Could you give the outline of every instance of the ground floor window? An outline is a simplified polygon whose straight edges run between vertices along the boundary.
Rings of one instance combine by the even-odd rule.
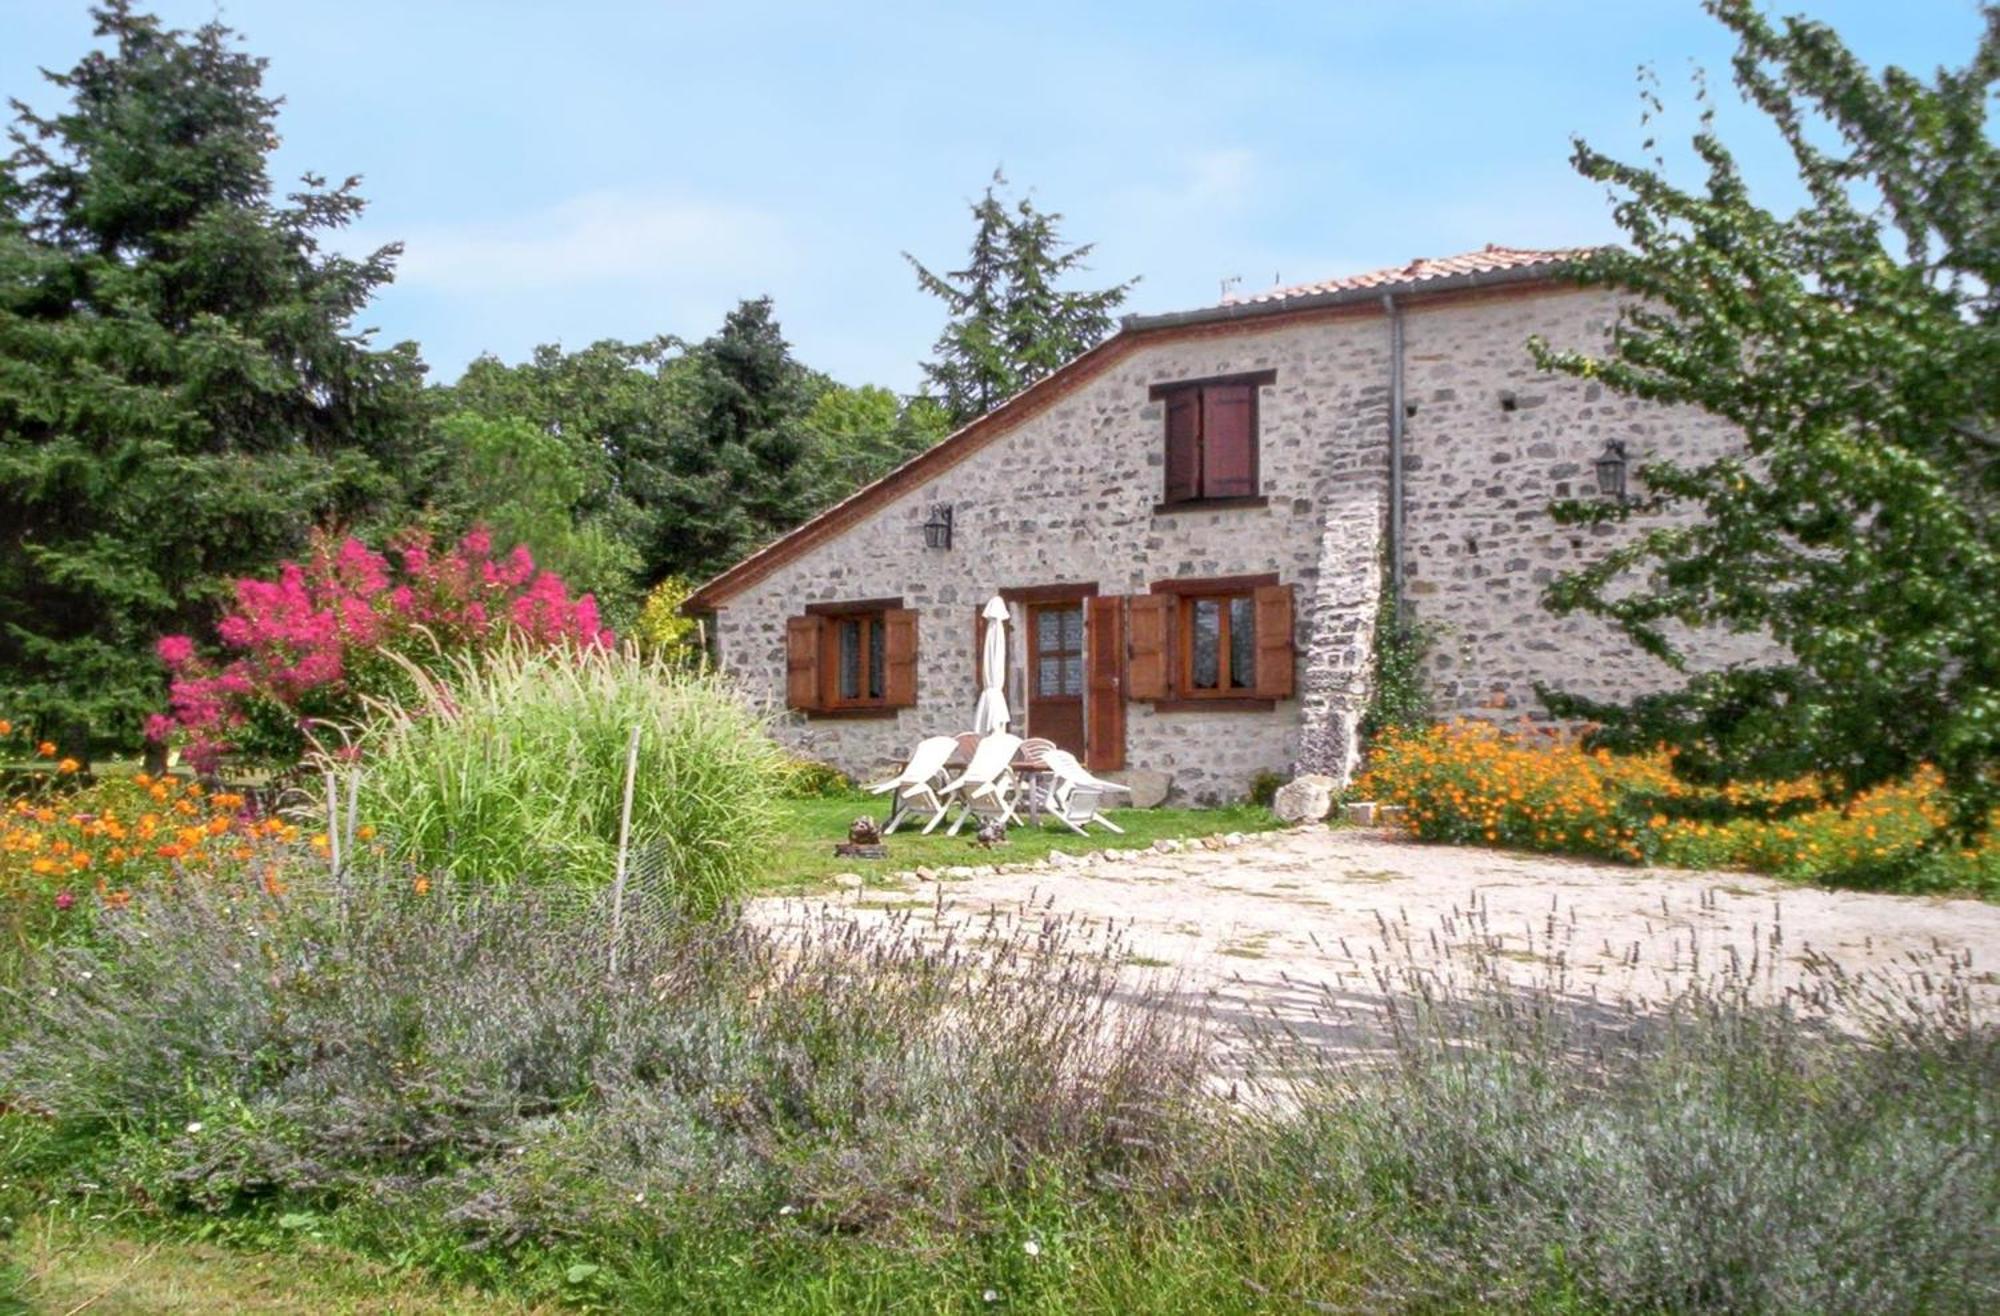
[[[1293,646],[1293,589],[1272,575],[1158,580],[1147,595],[1131,597],[1129,608],[1129,653],[1125,685],[1129,698],[1215,711],[1262,708],[1292,696],[1296,659]]]
[[[1256,686],[1256,613],[1253,595],[1248,593],[1186,598],[1182,600],[1184,672],[1184,687],[1191,696],[1248,692]]]
[[[786,641],[788,707],[809,713],[866,715],[914,705],[916,696],[917,612],[900,607],[900,600],[873,600],[855,603],[810,605],[805,614],[787,620]]]
[[[830,620],[837,644],[837,676],[834,693],[836,703],[849,705],[881,701],[885,698],[886,626],[881,612],[835,617]]]

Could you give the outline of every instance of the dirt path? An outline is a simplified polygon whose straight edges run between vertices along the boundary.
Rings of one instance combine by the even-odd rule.
[[[1120,934],[1133,978],[1170,976],[1188,1004],[1201,1003],[1225,1029],[1274,1015],[1307,1036],[1335,1044],[1353,1040],[1343,1008],[1379,999],[1382,965],[1409,962],[1448,970],[1475,949],[1517,981],[1554,982],[1583,1008],[1656,1000],[1695,978],[1753,973],[1761,988],[1776,994],[1805,982],[1814,956],[1889,980],[1939,971],[1948,959],[1969,957],[1979,1013],[2000,1018],[2000,907],[1971,901],[1819,890],[1741,874],[1632,869],[1566,859],[1417,844],[1389,832],[1313,829],[1253,836],[1228,847],[1136,852],[1027,866],[949,870],[938,877],[813,899],[762,902],[757,916],[780,926],[830,907],[862,921],[899,917],[960,926],[997,914],[1065,918]]]

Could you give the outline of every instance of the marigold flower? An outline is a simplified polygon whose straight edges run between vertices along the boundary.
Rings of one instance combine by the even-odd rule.
[[[54,742],[44,740],[36,745],[36,752],[39,757],[48,758],[53,758],[57,752],[57,748]]]
[[[65,775],[77,773],[81,769],[81,765],[75,758],[64,758],[57,764],[57,772]]]

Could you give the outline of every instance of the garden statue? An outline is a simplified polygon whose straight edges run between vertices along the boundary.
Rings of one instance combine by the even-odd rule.
[[[847,858],[883,859],[887,857],[888,849],[883,843],[880,823],[872,817],[862,816],[855,819],[849,827],[847,841],[836,844],[834,850],[837,856]]]

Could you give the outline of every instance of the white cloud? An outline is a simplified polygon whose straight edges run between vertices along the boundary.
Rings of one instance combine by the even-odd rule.
[[[1256,152],[1246,148],[1226,148],[1178,153],[1168,163],[1167,176],[1149,179],[1114,194],[1114,207],[1146,216],[1172,215],[1184,223],[1188,217],[1216,218],[1224,213],[1240,211],[1252,197],[1259,175]]]
[[[541,211],[499,223],[425,226],[407,231],[397,282],[467,294],[586,284],[723,282],[747,287],[797,266],[797,251],[784,225],[774,215],[750,206],[607,189],[575,196]]]

